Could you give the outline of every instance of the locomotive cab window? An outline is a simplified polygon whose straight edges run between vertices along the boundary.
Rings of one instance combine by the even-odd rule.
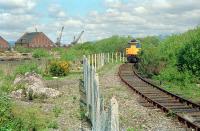
[[[141,48],[141,44],[139,43],[137,43],[136,46],[136,48]]]

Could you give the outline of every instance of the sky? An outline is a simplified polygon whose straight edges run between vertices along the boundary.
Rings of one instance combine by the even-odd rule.
[[[9,41],[15,41],[26,32],[34,32],[36,27],[39,32],[44,32],[51,40],[55,42],[59,34],[62,27],[65,26],[61,43],[68,44],[73,40],[73,37],[78,35],[83,30],[85,31],[81,41],[91,41],[109,37],[113,35],[124,35],[122,36],[130,35],[134,37],[142,37],[150,35],[168,35],[172,33],[180,33],[200,25],[200,0],[0,0],[0,35]]]

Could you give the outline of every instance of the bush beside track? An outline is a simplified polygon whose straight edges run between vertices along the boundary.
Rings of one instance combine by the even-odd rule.
[[[158,41],[155,37],[149,38],[144,38],[142,42],[143,46],[143,53],[140,54],[141,61],[138,67],[140,72],[147,77],[156,80],[160,81],[167,90],[193,100],[196,101],[200,98],[200,88],[197,86],[199,82],[200,75],[199,71],[200,59],[200,54],[198,53],[200,49],[200,27],[196,27],[198,28],[193,29],[181,34],[174,34],[165,38],[164,40]]]

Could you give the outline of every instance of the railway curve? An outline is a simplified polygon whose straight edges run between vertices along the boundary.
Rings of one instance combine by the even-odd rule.
[[[200,131],[200,105],[199,105],[181,97],[167,91],[162,88],[151,83],[146,80],[139,75],[137,73],[134,68],[133,64],[127,63],[120,66],[118,74],[121,80],[128,86],[150,103],[159,108],[165,112],[168,112],[173,114],[178,120],[184,124],[189,128],[192,128],[196,130],[196,131]]]

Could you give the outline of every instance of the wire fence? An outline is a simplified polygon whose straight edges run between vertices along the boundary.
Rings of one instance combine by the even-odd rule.
[[[97,53],[96,58],[94,54],[92,59],[91,55],[89,59],[84,56],[83,61],[83,83],[80,90],[82,95],[81,96],[81,100],[84,104],[85,103],[87,113],[86,114],[86,115],[91,122],[92,126],[92,131],[119,131],[119,122],[118,105],[117,100],[113,97],[110,101],[110,105],[108,111],[106,111],[105,112],[103,99],[100,94],[100,88],[98,75],[95,70],[96,69],[93,64],[98,64],[100,65],[95,67],[101,67],[107,59],[106,60],[105,54],[101,53],[103,54],[98,54]],[[95,63],[90,63],[90,61],[94,62]],[[99,61],[98,63],[93,61]]]
[[[95,71],[98,70],[106,64],[111,63],[125,62],[126,61],[125,58],[125,54],[122,52],[113,52],[109,53],[104,53],[92,54],[87,56],[88,60],[93,67],[94,67]]]

